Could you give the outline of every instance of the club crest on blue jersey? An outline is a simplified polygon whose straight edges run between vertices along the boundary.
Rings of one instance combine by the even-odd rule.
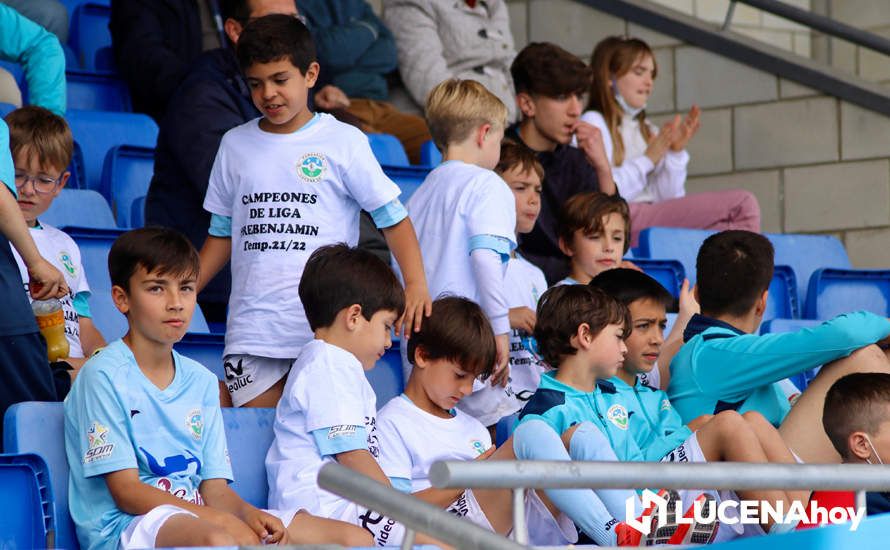
[[[199,441],[201,439],[204,425],[201,410],[196,408],[189,412],[186,418],[186,425],[190,434],[194,439]]]
[[[304,180],[308,182],[313,183],[320,181],[326,168],[326,159],[324,155],[320,153],[309,153],[301,157],[297,167],[299,176]]]
[[[623,430],[628,430],[628,413],[624,406],[618,404],[614,404],[607,410],[607,417],[614,425]]]

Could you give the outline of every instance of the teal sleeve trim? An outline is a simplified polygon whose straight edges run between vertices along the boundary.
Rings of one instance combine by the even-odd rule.
[[[232,233],[231,227],[232,223],[232,218],[229,216],[224,216],[212,213],[210,225],[208,232],[212,236],[224,238],[227,237],[231,237]]]
[[[510,254],[515,246],[513,242],[508,239],[494,235],[474,235],[469,240],[469,254],[478,249],[489,249],[499,254],[503,263],[509,262]]]
[[[343,425],[326,428],[318,429],[311,432],[314,438],[317,448],[322,456],[332,456],[341,453],[356,450],[366,450],[368,445],[367,440],[367,432],[364,426]]]
[[[397,224],[408,217],[408,212],[397,197],[390,202],[374,210],[370,214],[376,226],[381,229],[391,227]]]
[[[88,300],[90,293],[85,291],[83,292],[78,292],[74,297],[72,303],[75,311],[79,317],[92,318],[92,316]]]
[[[390,477],[389,479],[393,488],[400,492],[408,494],[412,493],[412,485],[410,479],[395,477]]]

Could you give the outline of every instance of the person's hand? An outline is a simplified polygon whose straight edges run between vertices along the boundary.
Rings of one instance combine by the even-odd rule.
[[[402,316],[396,323],[395,331],[397,336],[399,336],[406,340],[410,339],[412,332],[416,332],[420,330],[422,323],[423,317],[429,317],[432,311],[432,300],[425,284],[413,283],[408,283],[405,289],[405,310]]]
[[[639,272],[643,272],[643,270],[638,266],[632,262],[627,260],[622,260],[618,267],[627,269],[631,269]]]
[[[509,378],[510,371],[509,366],[509,335],[505,333],[495,336],[497,354],[496,355],[496,365],[491,377],[491,382],[492,386],[498,385],[505,387]]]
[[[510,308],[508,314],[509,322],[511,328],[521,330],[529,334],[533,333],[536,320],[536,315],[534,311],[527,307],[522,307]]]
[[[573,130],[577,143],[578,148],[584,152],[587,159],[596,169],[610,169],[609,161],[605,149],[601,131],[597,127],[582,121],[575,123]]]
[[[61,298],[69,293],[69,289],[62,273],[42,257],[32,266],[28,266],[30,296],[36,300],[41,300],[49,298]]]
[[[246,546],[259,545],[261,541],[256,532],[245,522],[233,514],[209,507],[202,514],[203,518],[224,530],[228,534],[233,537],[237,546]]]
[[[680,292],[679,299],[679,304],[678,317],[689,320],[694,314],[700,313],[700,306],[695,297],[694,292],[694,287],[691,287],[688,279],[684,279]]]
[[[245,515],[244,521],[253,531],[259,539],[262,544],[288,544],[287,530],[280,519],[262,510],[254,508]]]
[[[678,152],[684,150],[690,140],[697,132],[700,126],[700,118],[701,110],[697,105],[693,105],[682,122],[678,123],[674,128],[673,137],[670,147],[671,151]]]
[[[677,126],[681,124],[679,115],[676,116],[664,124],[658,134],[650,137],[645,154],[654,164],[658,164],[668,150],[672,145],[676,131]]]
[[[338,109],[344,109],[349,107],[351,103],[348,96],[342,90],[335,86],[331,85],[326,85],[317,92],[314,97],[315,105],[319,108],[328,111]]]

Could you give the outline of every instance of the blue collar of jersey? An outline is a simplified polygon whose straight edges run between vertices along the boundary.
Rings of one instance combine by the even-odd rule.
[[[683,334],[684,343],[688,341],[710,328],[721,328],[729,330],[737,335],[742,335],[746,333],[726,322],[699,314],[695,314],[688,323]]]

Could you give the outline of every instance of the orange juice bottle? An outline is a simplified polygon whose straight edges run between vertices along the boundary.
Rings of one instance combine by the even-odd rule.
[[[46,300],[35,300],[32,304],[32,310],[35,315],[38,326],[47,343],[48,358],[51,363],[62,358],[68,357],[70,351],[68,341],[65,334],[65,320],[61,302],[57,299],[50,299]]]

